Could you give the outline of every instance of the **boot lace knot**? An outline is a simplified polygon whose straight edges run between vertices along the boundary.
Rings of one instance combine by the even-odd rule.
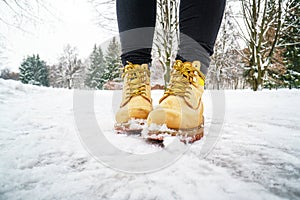
[[[191,94],[190,89],[191,91],[191,87],[189,87],[191,84],[195,86],[200,85],[204,86],[205,77],[203,73],[200,70],[193,66],[194,65],[190,62],[183,62],[179,60],[177,60],[174,65],[171,74],[171,79],[169,84],[164,94],[164,96],[160,101],[160,102],[168,96],[173,95],[175,96],[186,97]]]

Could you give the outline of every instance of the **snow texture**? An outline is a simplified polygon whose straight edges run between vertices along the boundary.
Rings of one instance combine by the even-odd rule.
[[[191,147],[178,161],[166,168],[156,172],[145,174],[132,174],[119,172],[106,167],[96,160],[85,150],[77,134],[73,113],[73,90],[55,89],[26,85],[17,82],[0,80],[0,111],[1,115],[0,126],[0,199],[110,199],[121,200],[130,199],[134,200],[149,199],[185,199],[190,200],[197,199],[275,199],[300,199],[300,95],[300,91],[294,90],[285,90],[252,92],[248,90],[244,91],[226,91],[226,115],[221,136],[215,147],[205,159],[201,159],[199,154],[203,141],[196,142]],[[117,135],[113,133],[112,91],[96,91],[95,107],[97,118],[105,125],[104,129],[108,138],[121,149],[131,152],[139,152],[158,151],[162,149],[143,142],[138,138],[122,135]],[[209,90],[204,96],[206,122],[205,126],[209,126],[211,122],[210,114],[211,110],[208,96]],[[158,101],[162,91],[153,91],[154,102]]]

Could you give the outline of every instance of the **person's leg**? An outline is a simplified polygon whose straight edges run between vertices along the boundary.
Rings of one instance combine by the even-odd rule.
[[[177,58],[184,61],[189,61],[200,60],[201,64],[201,70],[205,75],[209,66],[210,61],[209,57],[213,54],[213,50],[215,42],[219,29],[223,15],[224,10],[225,6],[226,0],[181,0],[180,7],[180,41],[179,50]]]
[[[180,136],[180,140],[187,142],[193,142],[202,138],[204,130],[204,120],[203,113],[204,107],[202,101],[202,95],[204,91],[205,77],[209,63],[209,56],[213,53],[213,49],[217,34],[220,26],[225,4],[225,0],[181,0],[180,9],[180,42],[178,55],[172,71],[169,85],[160,101],[159,106],[154,109],[148,116],[147,122],[149,126],[155,124],[154,128],[149,129],[148,135],[151,135],[151,139],[156,139],[161,140],[167,134]],[[165,130],[164,125],[173,130]]]
[[[151,62],[151,53],[154,33],[156,17],[156,0],[117,0],[117,17],[121,43],[122,49],[122,53],[121,57],[123,65],[125,66],[127,61],[136,64],[142,64]]]
[[[151,95],[149,63],[151,62],[151,53],[154,33],[156,14],[156,0],[117,0],[117,15],[122,51],[121,59],[124,66],[122,75],[124,83],[123,84],[123,88],[122,101],[119,109],[116,114],[116,122],[115,129],[119,132],[132,132],[141,131],[140,120],[145,120],[152,109],[152,102]],[[133,122],[133,119],[139,119]],[[135,126],[131,123],[136,123]]]

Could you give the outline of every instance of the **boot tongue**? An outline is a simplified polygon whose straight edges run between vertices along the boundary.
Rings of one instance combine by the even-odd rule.
[[[204,86],[205,84],[205,76],[201,71],[201,65],[200,61],[193,61],[192,64],[192,66],[198,70],[199,70],[200,74],[197,75],[201,77],[198,79],[198,84],[201,84],[199,85]]]

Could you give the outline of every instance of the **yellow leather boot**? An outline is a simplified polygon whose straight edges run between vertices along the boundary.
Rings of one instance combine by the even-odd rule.
[[[175,63],[171,72],[171,77],[169,85],[159,103],[159,106],[152,111],[149,115],[147,121],[149,128],[149,132],[148,134],[151,139],[163,140],[166,135],[178,136],[183,142],[193,142],[202,138],[203,136],[204,123],[203,114],[203,104],[201,100],[204,89],[205,76],[200,70],[200,61],[188,62],[183,62],[178,59]]]
[[[122,102],[119,109],[116,114],[116,121],[115,128],[118,133],[129,132],[139,132],[143,129],[141,125],[145,124],[145,120],[147,119],[148,115],[152,109],[152,102],[150,90],[151,90],[150,83],[150,72],[146,63],[141,65],[129,63],[124,67],[122,77],[124,81],[123,88]]]

